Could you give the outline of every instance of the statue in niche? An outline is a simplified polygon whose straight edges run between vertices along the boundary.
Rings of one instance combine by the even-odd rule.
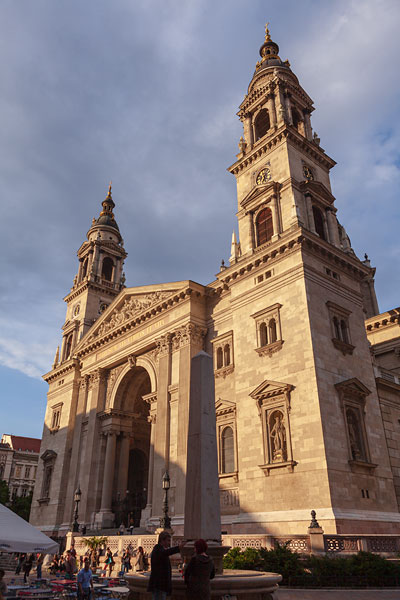
[[[287,460],[286,431],[283,421],[283,414],[279,411],[275,411],[270,418],[270,432],[272,455],[273,462],[282,462]]]
[[[347,424],[350,444],[351,454],[353,460],[363,460],[363,456],[359,424],[357,418],[353,410],[346,410]]]

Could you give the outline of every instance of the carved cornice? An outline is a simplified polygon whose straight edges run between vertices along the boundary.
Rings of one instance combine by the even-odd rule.
[[[276,146],[282,142],[289,141],[293,144],[301,148],[303,152],[317,162],[329,169],[335,166],[336,162],[332,159],[319,147],[314,143],[308,140],[300,134],[291,126],[284,124],[275,133],[270,136],[266,136],[256,143],[251,151],[246,154],[227,169],[232,173],[236,175],[256,161],[262,156],[270,152]]]
[[[75,357],[65,362],[54,370],[44,375],[43,374],[43,378],[48,384],[55,380],[62,376],[63,376],[69,372],[73,371],[75,369],[80,369],[80,361]]]
[[[138,416],[136,413],[125,411],[118,409],[113,408],[109,408],[97,414],[98,419],[102,421],[103,421],[107,419],[118,417],[116,418],[130,419],[134,418]]]

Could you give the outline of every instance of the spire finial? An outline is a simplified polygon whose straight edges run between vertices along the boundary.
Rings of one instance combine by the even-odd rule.
[[[267,42],[271,41],[271,38],[269,30],[269,22],[267,22],[265,26],[265,42]]]
[[[108,191],[107,197],[111,198],[112,196],[112,181],[110,180]]]

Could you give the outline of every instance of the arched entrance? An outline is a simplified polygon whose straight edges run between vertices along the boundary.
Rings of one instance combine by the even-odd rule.
[[[150,377],[146,369],[140,366],[136,366],[127,373],[120,383],[115,398],[114,407],[119,413],[121,432],[117,447],[112,509],[115,516],[115,524],[118,528],[122,522],[127,527],[131,526],[138,527],[140,523],[141,511],[146,507],[149,464],[151,426],[148,420],[149,414],[149,405],[142,398],[151,392],[151,382]]]

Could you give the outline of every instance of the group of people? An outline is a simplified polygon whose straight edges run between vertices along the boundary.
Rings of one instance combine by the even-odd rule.
[[[39,553],[35,555],[34,553],[17,553],[16,556],[17,563],[16,567],[15,574],[19,575],[22,571],[24,575],[24,582],[27,583],[29,575],[35,563],[36,565],[36,574],[38,579],[42,579],[42,567],[44,559],[44,554]]]
[[[154,547],[151,556],[151,570],[148,587],[148,591],[152,593],[152,600],[166,600],[167,596],[171,594],[172,590],[172,571],[169,557],[174,554],[181,553],[185,545],[185,541],[178,545],[171,548],[171,536],[167,531],[163,531],[159,534],[158,542]],[[183,574],[186,587],[186,591],[188,600],[210,600],[211,596],[210,580],[214,578],[215,574],[215,569],[214,564],[211,558],[207,553],[207,544],[204,539],[199,539],[194,544],[195,553],[184,569]]]
[[[151,571],[147,590],[152,593],[152,600],[165,600],[172,591],[172,572],[170,558],[172,554],[182,553],[185,543],[171,547],[171,534],[167,531],[163,531],[159,534],[158,543],[154,546],[151,556]],[[211,596],[210,580],[216,575],[213,561],[207,553],[207,543],[200,538],[194,544],[195,553],[183,571],[188,600],[210,600]],[[80,569],[77,575],[78,595],[78,600],[90,600],[93,590],[93,578],[91,566],[96,567],[98,563],[98,557],[94,551],[88,551],[85,556],[80,557]],[[134,558],[134,567],[136,572],[146,571],[148,567],[148,561],[147,556],[140,545],[135,551],[129,545],[122,558],[122,568],[125,573],[132,569],[132,558]],[[67,578],[72,578],[77,571],[77,558],[75,548],[70,548],[64,556],[55,555],[49,570],[62,570]],[[35,555],[20,554],[17,558],[16,574],[20,573],[22,568],[24,573],[24,580],[26,581],[35,560]],[[112,552],[107,546],[105,563],[109,569],[109,576],[115,563]],[[41,570],[44,556],[41,554],[36,556],[37,577],[41,579]],[[0,600],[2,593],[1,582],[3,574],[0,568]]]

